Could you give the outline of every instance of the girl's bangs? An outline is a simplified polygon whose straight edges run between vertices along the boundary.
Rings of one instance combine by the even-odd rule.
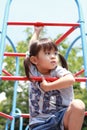
[[[45,52],[46,51],[48,51],[53,50],[58,51],[58,49],[55,43],[48,39],[45,38],[43,39],[38,40],[40,41],[36,40],[32,45],[31,43],[30,50],[30,56],[36,56],[39,52],[41,49]]]
[[[48,51],[53,50],[58,51],[58,49],[56,45],[52,42],[47,42],[49,43],[45,43],[39,44],[39,47],[45,51],[48,50]]]

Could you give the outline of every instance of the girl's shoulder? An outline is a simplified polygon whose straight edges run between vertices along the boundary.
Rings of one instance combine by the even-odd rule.
[[[56,77],[61,77],[67,74],[70,74],[71,72],[67,70],[67,69],[60,66],[58,66],[53,70],[51,72],[51,76]]]

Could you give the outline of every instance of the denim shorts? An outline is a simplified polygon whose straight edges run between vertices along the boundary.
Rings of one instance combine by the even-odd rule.
[[[51,115],[48,119],[44,120],[41,120],[41,119],[37,122],[39,123],[35,123],[29,126],[29,130],[64,130],[63,121],[63,119],[66,109],[64,109],[60,111],[55,113],[56,114]]]

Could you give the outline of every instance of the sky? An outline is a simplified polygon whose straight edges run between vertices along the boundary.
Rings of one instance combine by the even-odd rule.
[[[23,22],[48,22],[53,23],[51,22],[62,23],[76,23],[78,20],[78,11],[77,6],[75,2],[75,0],[12,0],[10,7],[9,16],[8,21]],[[8,26],[7,30],[7,34],[15,44],[16,43],[19,41],[26,39],[26,35],[24,31],[27,27],[28,26]],[[66,30],[66,27],[46,27],[47,33],[49,37],[55,38],[57,34],[62,33]],[[85,23],[85,30],[87,33],[87,0],[80,0],[81,6],[83,13],[83,15]],[[1,32],[3,22],[4,12],[7,1],[8,0],[0,0],[0,30]],[[77,30],[76,34],[79,35],[78,31]],[[72,40],[72,36],[71,35],[70,40]],[[32,25],[31,27],[33,28]]]

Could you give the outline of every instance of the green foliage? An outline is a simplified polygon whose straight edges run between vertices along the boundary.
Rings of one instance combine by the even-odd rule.
[[[7,99],[4,101],[0,103],[0,111],[5,113],[10,114],[10,113],[12,109],[13,94],[14,90],[14,81],[1,81],[0,84],[0,93],[4,91],[6,94]],[[16,107],[20,109],[22,113],[29,113],[28,102],[28,83],[26,82],[20,82],[19,80],[18,84],[18,88],[20,88],[18,92],[17,97],[15,97],[17,101]],[[76,46],[71,49],[73,50],[71,50],[67,60],[69,68],[70,71],[74,74],[80,70],[82,69],[83,65],[83,59],[81,54],[80,56],[81,48],[82,47],[78,48],[78,46]],[[17,52],[20,53],[25,53],[28,49],[28,43],[31,38],[32,34],[32,30],[31,28],[27,28],[25,31],[26,35],[27,33],[27,37],[26,41],[21,41],[17,43],[16,48]],[[4,69],[6,70],[13,75],[15,75],[16,69],[16,58],[14,57],[5,57],[4,60]],[[74,85],[75,98],[79,98],[79,99],[83,100],[87,108],[87,90],[85,89],[81,89],[80,87],[80,83],[76,82]],[[65,39],[58,47],[61,54],[65,55],[67,50],[70,45],[70,42],[68,42],[68,39]],[[25,76],[24,68],[23,65],[24,57],[19,57],[19,75],[21,76]],[[5,126],[6,120],[5,118],[0,117],[0,129],[3,130]],[[7,44],[6,47],[6,52],[13,52],[13,50],[11,46]],[[82,130],[86,130],[85,127],[86,126],[87,128],[87,118],[85,117],[84,125]],[[16,125],[15,130],[18,130],[19,123],[19,119],[16,119]],[[24,128],[28,123],[28,119],[24,119]],[[41,35],[44,35],[46,33],[46,29],[45,31],[44,29]],[[53,40],[56,40],[62,34],[60,34]],[[85,74],[81,74],[82,77]],[[3,75],[5,75],[4,72]]]
[[[13,98],[14,86],[15,81],[1,81],[0,84],[0,93],[4,91],[6,94],[7,99],[4,101],[0,103],[0,111],[6,113],[6,114],[10,114],[10,113],[12,109]],[[25,82],[19,82],[18,85],[18,89],[19,87],[22,91],[23,92],[18,92],[17,97],[15,97],[17,101],[17,105],[16,103],[17,108],[19,108],[20,109],[22,113],[29,113],[28,98],[28,88],[25,86],[29,86],[25,84],[27,83]],[[5,57],[4,60],[4,69],[10,73],[10,74],[15,75],[16,71],[16,58],[14,57]],[[28,44],[27,39],[26,41],[22,41],[18,42],[18,43],[15,48],[16,48],[17,52],[20,53],[24,53],[26,52],[28,48]],[[25,76],[24,68],[23,65],[24,57],[19,57],[19,75],[21,76]],[[1,117],[0,118],[0,129],[4,130],[5,128],[6,119]],[[6,47],[5,53],[6,52],[13,52],[13,50],[11,46],[7,44]],[[25,125],[27,121],[27,125],[29,121],[25,119],[24,118],[25,123],[24,123]],[[15,129],[17,130],[17,128],[19,124],[17,124]],[[18,121],[19,120],[16,120],[16,124]],[[4,72],[3,75],[5,75]]]

